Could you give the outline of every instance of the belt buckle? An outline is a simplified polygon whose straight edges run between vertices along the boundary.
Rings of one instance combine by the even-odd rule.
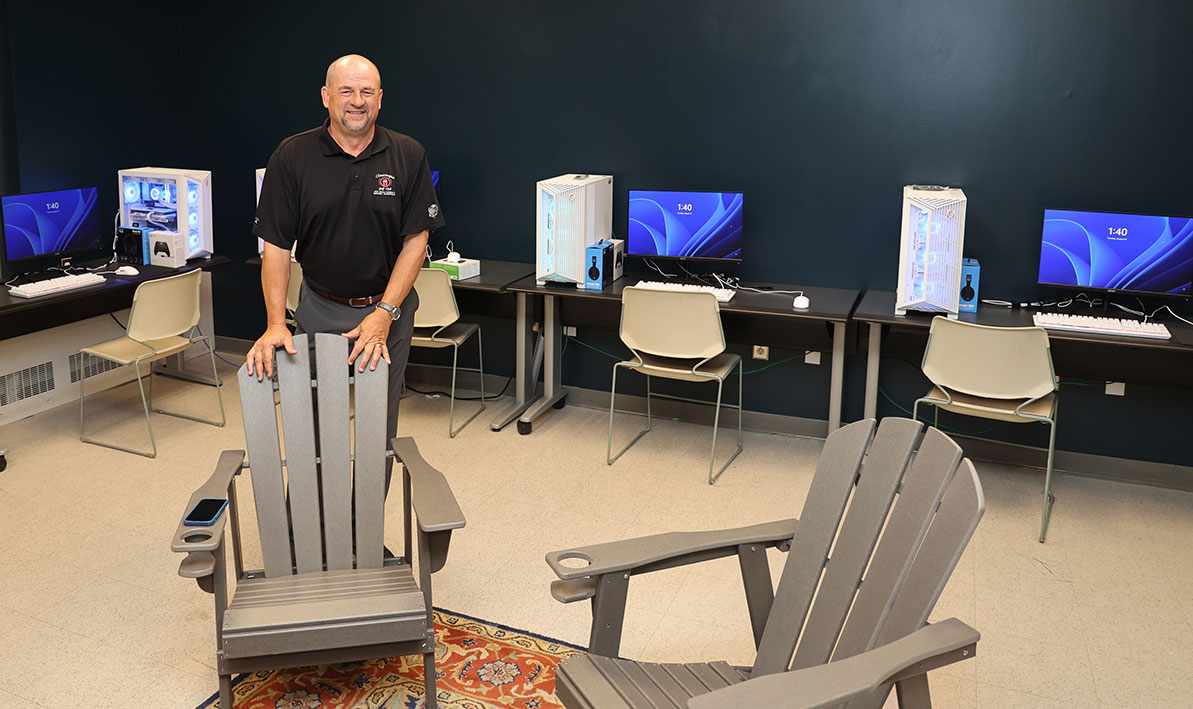
[[[372,304],[372,296],[368,297],[357,297],[348,299],[348,303],[351,307],[362,308]]]

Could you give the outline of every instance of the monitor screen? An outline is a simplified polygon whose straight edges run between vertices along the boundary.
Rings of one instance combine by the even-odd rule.
[[[0,198],[0,212],[3,216],[5,252],[8,262],[66,253],[102,249],[101,222],[98,210],[98,196],[96,187],[82,188],[4,196]]]
[[[1038,280],[1041,284],[1186,296],[1193,291],[1193,218],[1045,209]]]
[[[740,261],[742,257],[743,210],[743,193],[734,192],[671,191],[629,190],[628,211],[627,254],[634,256],[702,260]]]

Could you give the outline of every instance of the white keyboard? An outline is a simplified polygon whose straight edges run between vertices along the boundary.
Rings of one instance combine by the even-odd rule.
[[[724,303],[730,301],[734,295],[733,289],[721,288],[705,285],[667,282],[639,281],[634,287],[647,288],[657,290],[710,292],[715,296],[718,302]]]
[[[10,296],[25,298],[34,298],[105,283],[106,279],[101,275],[94,273],[81,273],[67,275],[41,281],[9,287]]]
[[[1160,323],[1106,317],[1053,313],[1036,312],[1033,316],[1034,325],[1048,329],[1159,339],[1170,339],[1171,335],[1166,326]]]

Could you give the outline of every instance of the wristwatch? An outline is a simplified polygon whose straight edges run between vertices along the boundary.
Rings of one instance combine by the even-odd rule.
[[[382,302],[376,303],[376,308],[384,311],[391,317],[392,321],[397,321],[401,316],[401,311],[400,307],[395,306]]]

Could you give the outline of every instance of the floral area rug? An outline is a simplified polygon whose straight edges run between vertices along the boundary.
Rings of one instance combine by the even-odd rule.
[[[562,661],[583,651],[580,647],[440,609],[434,610],[437,645],[436,660],[438,706],[444,709],[554,709],[562,707],[554,695],[556,666]],[[424,709],[423,658],[417,655],[325,666],[305,667],[243,674],[234,678],[233,689],[236,709],[310,709],[359,707],[397,709]],[[219,707],[218,692],[200,705],[199,709]]]

